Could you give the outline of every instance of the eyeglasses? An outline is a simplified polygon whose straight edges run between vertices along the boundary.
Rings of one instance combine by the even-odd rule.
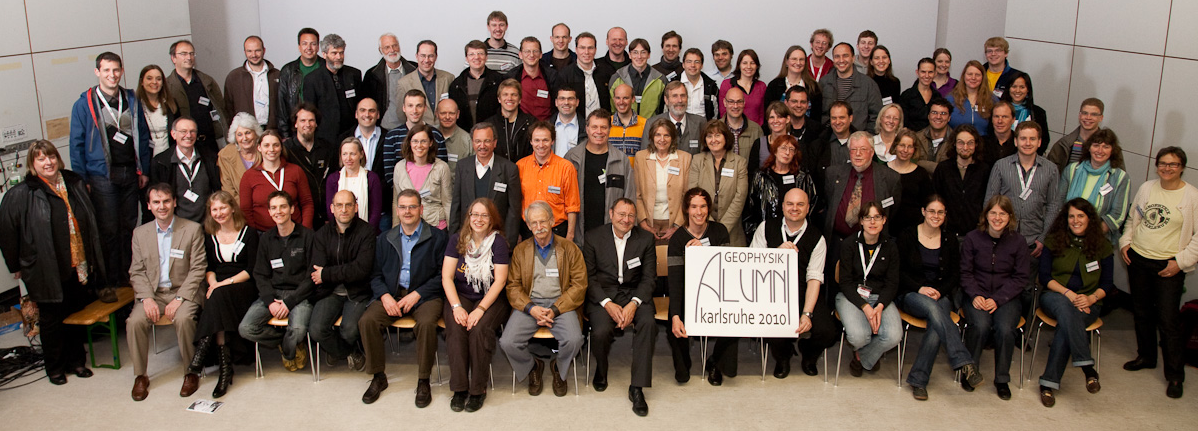
[[[1009,214],[1004,211],[990,211],[986,214],[991,217],[995,217],[1004,218],[1009,217]]]
[[[866,216],[861,219],[862,221],[869,222],[879,222],[883,220],[885,216],[881,215],[872,215],[870,216]]]
[[[942,216],[946,215],[946,211],[942,210],[924,210],[924,211],[927,215],[931,215]]]
[[[400,211],[415,211],[420,209],[422,205],[397,205],[396,208]]]
[[[1178,169],[1184,166],[1180,163],[1172,162],[1158,162],[1157,165],[1159,168]]]
[[[943,111],[930,111],[928,116],[947,116],[951,115],[947,112]]]
[[[180,57],[195,57],[195,52],[176,51],[175,56]]]
[[[490,219],[490,214],[486,213],[470,213],[469,216],[470,218],[485,219]]]
[[[353,203],[333,203],[333,208],[337,210],[354,208],[353,207],[357,205]]]
[[[742,99],[740,100],[725,99],[725,104],[728,105],[744,105],[746,101]]]
[[[963,140],[958,140],[957,139],[956,144],[961,145],[976,145],[976,140],[967,140],[969,141]]]

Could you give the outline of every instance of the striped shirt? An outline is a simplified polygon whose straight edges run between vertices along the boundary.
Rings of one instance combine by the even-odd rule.
[[[636,152],[641,150],[644,131],[645,118],[638,115],[627,125],[622,124],[618,114],[614,114],[612,118],[612,124],[609,133],[609,145],[622,151],[629,157],[635,157]]]
[[[394,168],[398,161],[403,158],[402,153],[402,146],[408,133],[408,127],[405,123],[389,131],[382,139],[383,151],[383,162],[384,170],[383,174],[385,178],[384,184],[393,184]],[[445,139],[438,129],[432,128],[432,134],[433,140],[436,144],[436,157],[448,163],[448,151],[445,144]]]
[[[501,73],[505,73],[521,65],[520,52],[518,48],[514,45],[505,41],[503,42],[504,46],[500,48],[493,48],[491,44],[492,39],[488,38],[485,42],[487,46],[487,55],[486,68],[497,71]]]
[[[1019,233],[1023,235],[1029,245],[1037,241],[1043,243],[1050,225],[1060,208],[1063,200],[1059,188],[1059,178],[1056,165],[1043,156],[1037,156],[1032,170],[1024,171],[1019,162],[1019,153],[1004,158],[995,163],[992,169],[985,196],[985,201],[998,194],[1006,196],[1012,201],[1015,213],[1019,223]],[[1030,175],[1033,179],[1028,186],[1029,192],[1026,199],[1022,199],[1023,183]],[[983,208],[983,213],[989,209]]]

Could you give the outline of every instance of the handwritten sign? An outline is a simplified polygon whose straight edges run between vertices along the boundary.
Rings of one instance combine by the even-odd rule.
[[[790,250],[731,247],[688,247],[686,251],[685,290],[685,326],[689,336],[784,337],[794,338],[799,323],[801,290],[796,251]]]

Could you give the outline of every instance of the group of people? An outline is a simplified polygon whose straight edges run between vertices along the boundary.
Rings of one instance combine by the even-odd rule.
[[[1084,329],[1098,317],[1118,265],[1128,267],[1139,355],[1125,369],[1155,368],[1159,330],[1170,397],[1181,397],[1184,377],[1178,311],[1185,273],[1198,266],[1198,190],[1181,179],[1187,155],[1176,146],[1159,150],[1156,175],[1132,196],[1117,135],[1102,126],[1103,101],[1083,100],[1077,130],[1047,146],[1044,111],[1033,103],[1031,77],[1007,65],[1008,44],[1001,37],[985,41],[985,62],[969,61],[957,80],[949,76],[952,56],[945,48],[917,62],[918,80],[904,91],[893,73],[889,51],[871,30],[834,45],[831,31],[815,30],[809,48],[790,46],[776,79],[762,83],[757,52],[717,40],[710,51],[714,67],[704,71],[704,51],[685,46],[673,30],[661,37],[662,60],[649,66],[650,43],[616,27],[607,32],[608,54],[596,58],[596,36],[555,24],[548,53],[535,37],[506,42],[507,17],[497,10],[486,18],[490,38],[465,45],[466,68],[457,76],[437,68],[437,43],[421,40],[414,63],[403,58],[395,34],[379,37],[380,62],[364,72],[344,64],[346,42],[306,27],[297,34],[299,58],[275,70],[259,37],[245,39],[246,62],[228,74],[223,89],[196,68],[195,46],[185,39],[170,45],[171,75],[154,64],[141,69],[136,91],[119,87],[124,69],[120,56],[104,52],[95,61],[98,84],[86,90],[71,111],[70,166],[47,140],[29,148],[26,180],[6,194],[0,208],[0,244],[6,263],[40,307],[47,376],[55,385],[92,374],[83,363],[82,330],[61,322],[94,298],[116,302],[115,287],[132,285],[136,303],[126,325],[135,376],[132,398],[148,396],[147,337],[156,322],[173,322],[187,370],[180,395],[194,394],[204,365],[220,365],[213,397],[227,393],[237,364],[253,359],[252,343],[279,350],[288,371],[306,367],[306,336],[317,342],[327,359],[373,375],[362,402],[373,403],[388,386],[383,333],[399,319],[412,318],[418,368],[415,404],[429,406],[439,324],[445,327],[453,411],[477,411],[484,403],[491,359],[498,343],[532,395],[540,394],[548,360],[557,397],[567,394],[566,373],[589,335],[597,365],[593,388],[605,391],[612,339],[631,328],[634,339],[629,399],[636,414],[646,416],[656,328],[653,295],[669,293],[668,331],[676,382],[687,383],[692,365],[683,304],[685,249],[696,245],[795,249],[805,282],[797,338],[770,340],[776,378],[786,378],[796,352],[804,374],[818,375],[817,360],[843,330],[853,349],[849,372],[859,377],[902,339],[900,311],[928,321],[928,330],[906,381],[922,401],[940,345],[969,392],[985,381],[978,366],[984,347],[995,346],[994,391],[1009,400],[1009,367],[1021,325],[1039,309],[1058,322],[1046,369],[1040,380],[1041,402],[1050,408],[1068,362],[1082,369],[1089,392],[1101,389]],[[737,375],[737,338],[719,338],[703,370],[712,386]],[[657,259],[666,259],[669,273],[658,288]],[[548,345],[530,339],[543,328],[556,339]],[[962,342],[953,315],[967,323]]]

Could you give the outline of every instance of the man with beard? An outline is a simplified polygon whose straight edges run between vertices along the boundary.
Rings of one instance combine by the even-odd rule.
[[[327,142],[334,142],[341,133],[355,124],[355,113],[359,96],[357,92],[361,86],[361,74],[359,70],[351,66],[344,65],[346,42],[337,34],[328,34],[321,43],[321,51],[325,60],[325,66],[307,75],[304,80],[304,101],[314,104],[324,116],[315,134]]]
[[[665,91],[667,108],[665,112],[652,117],[644,124],[653,124],[659,119],[667,119],[678,128],[678,137],[677,148],[693,155],[700,152],[700,140],[706,121],[703,116],[692,114],[687,112],[689,104],[687,87],[681,81],[674,81],[666,85]],[[644,130],[642,136],[642,149],[653,150],[653,139],[649,130]],[[744,118],[744,122],[752,122]]]
[[[226,113],[233,115],[240,112],[246,112],[254,115],[260,125],[264,130],[272,127],[277,122],[278,108],[276,100],[278,92],[279,70],[264,58],[265,50],[262,39],[257,36],[248,36],[243,43],[246,60],[243,65],[230,71],[225,80],[224,89]]]
[[[388,119],[381,124],[388,129],[398,125],[398,115],[390,110],[400,109],[390,101],[398,97],[397,81],[403,76],[410,73],[416,69],[416,64],[406,59],[401,55],[401,51],[397,36],[392,33],[386,33],[379,37],[379,44],[378,49],[382,57],[376,65],[365,71],[359,97],[364,98],[372,98],[375,102],[381,118]]]
[[[325,183],[329,172],[339,169],[339,151],[335,146],[315,134],[322,119],[319,109],[310,103],[304,102],[297,107],[292,117],[295,135],[283,141],[283,145],[288,155],[288,161],[301,167],[306,175],[313,202],[314,208],[325,209]],[[313,227],[319,229],[326,221],[327,211],[319,210],[314,212]]]

